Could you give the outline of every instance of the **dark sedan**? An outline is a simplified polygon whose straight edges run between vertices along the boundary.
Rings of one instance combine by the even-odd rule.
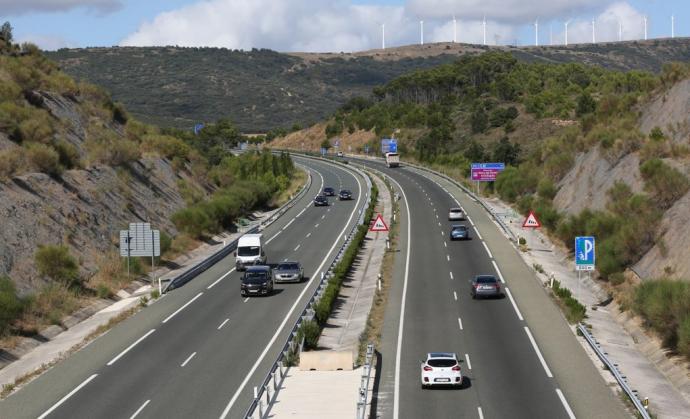
[[[248,267],[241,279],[241,296],[258,295],[268,295],[272,293],[274,289],[274,282],[270,266],[263,266],[260,265],[256,266],[252,266]]]
[[[331,187],[325,187],[323,190],[323,195],[326,196],[335,196],[335,189]]]
[[[502,297],[503,295],[500,282],[494,275],[478,275],[471,282],[471,294],[473,299],[480,297]]]
[[[352,198],[352,193],[350,190],[344,189],[339,192],[339,200],[351,200]]]
[[[328,206],[329,204],[328,198],[326,196],[322,195],[319,195],[315,197],[314,202],[314,206]]]

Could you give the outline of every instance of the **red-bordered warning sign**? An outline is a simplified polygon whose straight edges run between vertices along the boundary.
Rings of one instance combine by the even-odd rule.
[[[377,214],[377,216],[374,222],[370,228],[370,231],[375,232],[389,231],[389,229],[384,220],[381,214]]]
[[[538,220],[535,215],[531,210],[529,214],[523,223],[522,227],[525,228],[536,228],[541,227],[541,223]]]

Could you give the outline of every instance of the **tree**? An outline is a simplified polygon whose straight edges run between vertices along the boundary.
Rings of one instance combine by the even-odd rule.
[[[0,276],[0,336],[3,336],[10,328],[12,323],[22,312],[24,305],[22,300],[18,296],[13,282],[6,276]]]
[[[7,44],[11,44],[13,40],[13,35],[12,33],[13,29],[10,23],[11,22],[6,21],[0,28],[0,38],[4,40]]]
[[[482,107],[478,107],[471,115],[471,125],[473,133],[483,133],[487,129],[488,123],[488,117],[486,113]]]
[[[464,153],[464,156],[469,160],[473,162],[479,162],[484,161],[485,155],[485,150],[482,144],[475,141],[471,141]]]
[[[321,143],[320,147],[324,149],[328,149],[331,148],[331,145],[329,140],[328,139],[324,139]]]
[[[578,98],[577,111],[577,116],[582,116],[587,114],[592,113],[596,110],[596,102],[589,93],[585,92]]]
[[[516,166],[519,162],[520,145],[516,144],[512,144],[507,137],[503,137],[496,145],[494,149],[493,156],[494,161],[498,162],[502,162],[508,165]]]

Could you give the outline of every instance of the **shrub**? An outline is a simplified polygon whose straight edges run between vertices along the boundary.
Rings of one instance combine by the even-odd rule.
[[[60,245],[47,245],[39,247],[35,254],[36,265],[40,275],[45,276],[62,283],[70,287],[74,286],[81,285],[77,261],[69,254],[69,250],[66,246]]]
[[[551,180],[547,178],[543,178],[539,183],[537,187],[537,192],[539,196],[547,200],[551,200],[556,196],[557,190],[554,184]]]
[[[595,101],[590,94],[586,92],[579,96],[577,103],[576,113],[578,117],[588,114],[593,113],[596,109],[597,105]]]
[[[54,148],[58,154],[59,158],[59,162],[62,167],[69,169],[77,168],[81,167],[80,155],[76,147],[72,144],[64,140],[55,141]]]
[[[154,151],[166,158],[172,160],[176,158],[179,158],[183,160],[188,160],[192,148],[182,140],[178,138],[170,136],[149,134],[144,136],[142,142],[143,149],[147,151]]]
[[[35,317],[46,320],[53,324],[60,324],[63,316],[74,311],[78,306],[78,300],[75,292],[71,290],[64,284],[53,283],[49,283],[36,295],[30,301],[26,309],[29,315]]]
[[[39,143],[33,143],[28,146],[26,154],[28,160],[36,170],[50,175],[57,176],[61,174],[64,168],[60,164],[60,157],[57,151],[53,147]]]
[[[674,349],[684,350],[686,356],[690,355],[687,351],[690,334],[689,326],[690,318],[690,284],[683,281],[676,281],[665,279],[645,281],[636,288],[633,303],[634,310],[644,318],[646,322],[661,338],[666,345]]]
[[[193,237],[197,238],[202,237],[203,234],[212,228],[212,223],[209,217],[201,208],[195,207],[191,207],[180,210],[173,214],[171,219],[177,228],[177,229],[186,233]]]
[[[31,110],[30,117],[20,122],[18,126],[18,132],[22,142],[36,142],[45,143],[49,142],[52,138],[54,131],[52,120],[46,111],[40,110]]]
[[[21,173],[22,169],[26,170],[26,163],[25,150],[20,147],[15,147],[0,151],[0,180],[10,178],[17,174]]]
[[[0,336],[5,335],[10,329],[12,324],[21,314],[24,308],[23,301],[18,296],[14,284],[8,276],[0,276]]]
[[[677,348],[680,353],[686,357],[690,359],[690,315],[687,315],[681,322],[678,328],[677,335],[678,333],[678,343]]]
[[[645,181],[645,189],[651,192],[657,200],[660,208],[665,209],[669,208],[689,190],[690,186],[687,178],[675,168],[669,166],[661,160],[657,158],[653,158],[643,163],[640,167],[640,171],[642,176]]]
[[[301,341],[302,336],[304,339],[304,348],[308,350],[312,350],[317,348],[320,334],[321,330],[317,322],[312,320],[303,321],[298,331],[298,341]]]

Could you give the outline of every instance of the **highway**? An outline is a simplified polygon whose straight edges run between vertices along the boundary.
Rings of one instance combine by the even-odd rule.
[[[511,278],[512,265],[500,272],[501,261],[495,257],[482,234],[491,235],[508,243],[506,238],[497,237],[497,229],[479,209],[466,198],[459,201],[435,181],[407,167],[388,169],[380,162],[357,160],[362,164],[378,169],[393,179],[401,194],[401,242],[394,272],[396,282],[391,290],[380,351],[382,363],[377,406],[379,418],[445,418],[449,417],[488,418],[552,418],[583,417],[625,417],[622,407],[577,343],[555,307],[533,278]],[[420,364],[428,352],[454,352],[463,360],[462,369],[466,378],[462,389],[421,389]],[[571,350],[580,352],[579,356],[564,360],[543,356],[542,345],[552,345],[549,341],[538,341],[522,313],[536,310],[555,317],[553,327],[569,336],[573,343]],[[470,278],[480,274],[492,274],[505,280],[508,296],[501,299],[473,300],[470,295]],[[455,206],[470,207],[470,219],[461,223],[471,226],[471,241],[449,241],[449,226],[458,222],[448,222],[448,209]],[[579,383],[568,383],[569,374],[555,374],[551,362],[564,362],[589,374],[583,380],[588,388],[578,389]],[[523,307],[513,291],[514,286],[535,293],[541,307]],[[568,400],[580,393],[594,392],[599,392],[588,407],[584,401],[573,408]]]
[[[0,418],[143,418],[242,417],[253,396],[253,386],[260,384],[281,349],[294,322],[317,285],[315,280],[333,258],[344,237],[359,217],[358,210],[366,197],[366,183],[348,169],[298,157],[295,161],[309,168],[313,180],[310,190],[282,217],[263,231],[269,263],[290,259],[301,261],[309,279],[301,284],[276,284],[277,292],[272,296],[247,299],[240,296],[239,275],[234,269],[234,259],[231,255],[184,286],[169,293],[156,302],[120,324],[0,403]],[[352,201],[339,202],[332,198],[330,207],[313,207],[311,200],[325,186],[351,189],[355,195]]]

